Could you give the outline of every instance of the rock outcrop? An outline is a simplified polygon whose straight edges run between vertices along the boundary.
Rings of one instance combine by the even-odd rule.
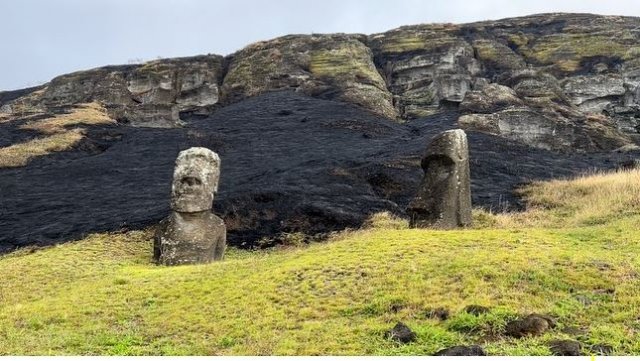
[[[214,55],[192,57],[158,60],[139,65],[110,66],[59,76],[41,88],[36,88],[39,92],[35,96],[31,93],[5,103],[9,107],[13,104],[17,104],[16,111],[19,115],[57,112],[60,109],[83,103],[98,102],[105,106],[110,116],[122,123],[138,126],[163,127],[174,127],[180,125],[179,113],[209,114],[218,102],[219,96],[218,88],[223,74],[223,57]]]
[[[440,107],[449,103],[460,103],[467,91],[471,89],[474,78],[480,75],[480,65],[474,57],[474,50],[470,43],[458,35],[459,25],[431,25],[404,27],[384,33],[370,36],[369,43],[375,55],[376,63],[386,78],[389,89],[395,97],[398,109],[405,119],[425,116],[437,112]]]
[[[57,108],[95,101],[103,103],[113,119],[136,126],[173,127],[181,125],[180,114],[191,113],[206,115],[217,109],[266,92],[289,90],[324,99],[348,102],[392,120],[408,120],[458,108],[462,109],[461,127],[486,132],[540,148],[558,151],[608,151],[640,140],[640,22],[640,18],[581,14],[541,14],[524,17],[466,24],[431,24],[408,26],[369,36],[356,34],[293,35],[256,43],[226,57],[213,55],[161,60],[139,65],[112,66],[60,76],[41,88],[21,93],[0,93],[0,112],[4,120],[14,114],[55,112]]]
[[[460,105],[462,115],[459,120],[460,125],[465,129],[482,131],[525,143],[538,148],[560,151],[574,150],[583,151],[590,151],[606,149],[610,150],[618,148],[632,142],[628,136],[618,131],[613,121],[602,115],[589,115],[582,112],[573,104],[561,89],[556,79],[552,75],[531,70],[524,70],[505,75],[504,85],[493,83],[482,86],[475,90],[468,92]]]
[[[366,36],[358,35],[334,34],[336,35],[295,35],[253,44],[230,56],[230,64],[221,89],[224,103],[229,104],[248,97],[275,90],[294,90],[304,94],[326,99],[335,99],[352,103],[363,107],[374,113],[390,118],[395,119],[398,115],[392,103],[392,97],[387,88],[384,80],[377,70],[373,62],[373,51],[366,46]]]

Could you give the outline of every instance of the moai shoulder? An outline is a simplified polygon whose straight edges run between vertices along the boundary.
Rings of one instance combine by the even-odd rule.
[[[220,160],[217,154],[208,149],[196,147],[181,151],[177,159],[173,177],[171,200],[172,213],[158,225],[154,241],[154,258],[158,263],[168,265],[205,263],[222,259],[226,246],[226,228],[222,219],[211,213],[212,202],[217,191],[220,172]]]
[[[444,132],[435,137],[429,145],[421,163],[424,173],[424,177],[416,195],[409,205],[407,212],[411,219],[411,226],[417,227],[453,228],[469,226],[471,222],[471,200],[468,144],[466,135],[463,130],[457,129]]]

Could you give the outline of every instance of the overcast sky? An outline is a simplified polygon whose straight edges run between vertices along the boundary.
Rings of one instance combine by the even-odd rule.
[[[602,14],[640,16],[640,0],[491,0],[300,0],[0,0],[0,90],[16,89],[46,82],[56,75],[111,64],[120,64],[141,60],[212,53],[227,55],[250,43],[292,33],[327,33],[331,32],[370,33],[380,32],[404,25],[435,22],[449,22],[458,23],[525,15],[544,12],[585,12]]]

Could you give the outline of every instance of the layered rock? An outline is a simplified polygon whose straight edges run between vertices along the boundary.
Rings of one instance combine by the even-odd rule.
[[[106,107],[111,117],[122,123],[126,123],[136,126],[173,127],[180,124],[179,113],[186,112],[208,114],[218,102],[219,94],[218,85],[222,76],[223,57],[214,55],[187,58],[165,59],[138,65],[110,66],[60,76],[51,80],[37,97],[26,100],[27,104],[36,111],[46,112],[79,104],[97,101]],[[4,106],[11,106],[13,102],[19,104],[22,108],[26,107],[24,98],[10,101]]]
[[[295,35],[253,44],[232,55],[227,73],[222,86],[222,94],[225,104],[233,103],[248,97],[275,90],[293,90],[309,95],[327,99],[337,99],[358,105],[377,114],[390,118],[397,118],[397,113],[392,103],[392,98],[373,62],[373,53],[365,44],[366,36],[336,34],[334,35]]]
[[[463,115],[458,119],[460,124],[464,129],[481,131],[521,142],[539,148],[558,151],[586,151],[611,150],[631,143],[631,139],[618,131],[613,121],[603,116],[590,116],[580,111],[563,92],[555,78],[547,73],[526,70],[515,72],[502,81],[509,86],[491,83],[476,90],[468,92],[460,106]]]
[[[460,26],[444,24],[408,27],[404,27],[381,34],[376,34],[369,37],[369,44],[375,55],[375,60],[385,77],[389,90],[393,93],[396,105],[404,118],[413,118],[425,116],[436,112],[442,104],[461,102],[466,92],[471,89],[473,80],[480,72],[479,64],[474,57],[474,48],[457,34]]]
[[[524,17],[464,24],[430,24],[404,27],[368,36],[355,34],[293,35],[256,43],[226,57],[211,55],[187,58],[161,60],[140,65],[112,66],[60,76],[36,91],[21,93],[0,93],[0,113],[5,120],[13,115],[53,111],[58,107],[94,101],[102,102],[114,119],[137,126],[172,127],[180,125],[180,114],[185,112],[207,115],[219,106],[226,106],[265,92],[289,90],[320,98],[348,102],[391,120],[410,119],[459,108],[464,112],[460,127],[482,130],[540,148],[567,151],[577,148],[585,151],[614,149],[640,138],[640,25],[639,18],[582,14],[542,14]],[[489,83],[506,87],[511,91],[495,87],[484,89]]]

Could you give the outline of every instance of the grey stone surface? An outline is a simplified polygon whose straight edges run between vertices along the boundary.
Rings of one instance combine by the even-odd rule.
[[[206,263],[223,259],[226,243],[226,228],[222,219],[211,213],[212,202],[217,191],[220,172],[220,160],[217,154],[207,148],[193,147],[181,152],[176,161],[172,186],[171,204],[172,212],[170,216],[160,222],[154,240],[154,258],[159,264],[170,265]]]
[[[451,228],[469,226],[471,222],[471,201],[468,146],[466,134],[463,130],[457,129],[444,132],[434,138],[428,147],[426,154],[422,161],[422,165],[425,175],[416,196],[409,205],[407,212],[411,218],[411,226],[419,227]]]

